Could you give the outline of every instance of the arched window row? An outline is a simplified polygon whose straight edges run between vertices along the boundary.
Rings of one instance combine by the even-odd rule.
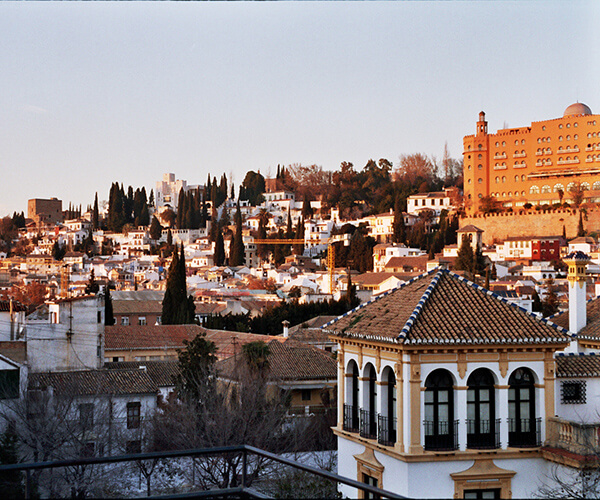
[[[456,418],[454,382],[450,373],[442,368],[434,371],[426,378],[424,397],[424,445],[426,450],[458,450],[458,430],[459,422]],[[493,373],[489,369],[482,368],[474,371],[467,379],[466,423],[467,449],[495,449],[500,447],[500,431],[502,423],[497,414],[496,402],[497,394]],[[541,418],[536,418],[534,374],[528,369],[520,368],[513,372],[509,378],[508,401],[508,445],[514,447],[530,447],[539,446]]]

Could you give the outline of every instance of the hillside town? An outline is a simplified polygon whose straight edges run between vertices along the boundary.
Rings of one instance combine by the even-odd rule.
[[[0,220],[0,426],[5,444],[15,438],[18,461],[29,462],[238,444],[236,440],[201,439],[191,431],[215,416],[236,412],[231,400],[213,408],[204,381],[213,373],[218,393],[262,394],[272,407],[273,420],[260,413],[267,434],[247,436],[247,444],[278,452],[337,450],[337,474],[409,498],[526,498],[541,490],[548,496],[599,496],[600,376],[600,118],[581,102],[568,106],[560,117],[490,133],[483,111],[474,122],[475,134],[464,136],[462,159],[453,159],[447,149],[440,162],[421,153],[402,155],[396,165],[385,159],[371,160],[361,169],[345,161],[332,173],[314,165],[279,165],[273,178],[250,170],[237,188],[226,175],[181,179],[169,171],[152,186],[125,186],[115,181],[107,194],[98,193],[85,209],[66,200],[30,198],[26,210]],[[104,496],[93,479],[40,476],[37,488],[49,497],[71,490]],[[297,429],[306,441],[291,448],[273,439],[282,427]],[[221,423],[239,431],[254,412],[240,404],[239,414]],[[224,482],[194,479],[209,489],[229,487],[237,481],[236,471]],[[204,401],[198,415],[184,417],[182,401]],[[353,486],[340,486],[339,493],[350,498],[369,496]]]

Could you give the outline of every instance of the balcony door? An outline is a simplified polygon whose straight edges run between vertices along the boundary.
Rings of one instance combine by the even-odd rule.
[[[534,377],[530,370],[523,368],[519,368],[513,372],[509,378],[509,446],[525,447],[537,445],[536,428],[535,394]]]
[[[486,369],[477,369],[469,377],[467,383],[468,387],[467,394],[467,447],[479,449],[486,448],[497,448],[495,412],[495,399],[494,378],[490,371]]]
[[[426,389],[424,393],[424,405],[425,418],[424,423],[425,445],[425,449],[430,450],[449,450],[456,449],[456,445],[454,419],[454,407],[453,382],[452,377],[448,371],[439,369],[431,373],[427,378],[425,384]]]

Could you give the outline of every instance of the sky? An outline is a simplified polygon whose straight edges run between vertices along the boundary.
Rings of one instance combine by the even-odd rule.
[[[168,171],[191,184],[204,184],[209,173],[219,178],[224,172],[238,187],[249,169],[274,176],[278,165],[315,164],[336,171],[342,161],[352,162],[358,171],[371,159],[387,158],[396,166],[401,155],[420,152],[440,159],[446,142],[452,157],[462,157],[462,136],[474,133],[479,111],[485,111],[491,133],[505,126],[528,126],[531,122],[560,117],[567,106],[576,101],[587,103],[595,114],[600,112],[600,1],[561,1],[261,2],[0,2],[0,216],[27,210],[27,199],[55,197],[87,208],[97,191],[99,200],[106,200],[113,181],[150,190]]]

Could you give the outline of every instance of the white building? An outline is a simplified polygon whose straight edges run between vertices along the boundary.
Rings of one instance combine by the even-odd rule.
[[[442,210],[447,210],[449,211],[456,208],[452,202],[458,197],[458,189],[454,187],[444,189],[444,191],[437,192],[421,193],[409,196],[407,199],[407,213],[414,215],[419,215],[420,212],[426,209],[434,211],[436,218],[440,216]]]
[[[192,185],[188,185],[186,180],[175,179],[175,173],[164,173],[162,181],[156,182],[155,197],[155,202],[156,208],[159,212],[166,208],[170,208],[177,211],[179,193],[182,188],[184,192],[196,189],[200,186]]]
[[[338,341],[338,424],[334,431],[338,438],[338,474],[412,498],[529,498],[537,496],[542,485],[547,484],[553,470],[585,463],[585,456],[578,462],[584,449],[578,441],[582,429],[577,422],[584,417],[591,437],[600,430],[599,357],[588,353],[575,356],[554,356],[569,350],[600,348],[600,335],[594,333],[598,325],[581,330],[579,345],[574,345],[574,334],[585,324],[585,263],[575,256],[570,264],[571,289],[584,289],[575,295],[570,330],[515,307],[488,291],[449,271],[437,270],[423,275],[322,327]],[[341,494],[350,497],[361,496],[354,488],[342,487]],[[569,367],[565,361],[577,358]]]

